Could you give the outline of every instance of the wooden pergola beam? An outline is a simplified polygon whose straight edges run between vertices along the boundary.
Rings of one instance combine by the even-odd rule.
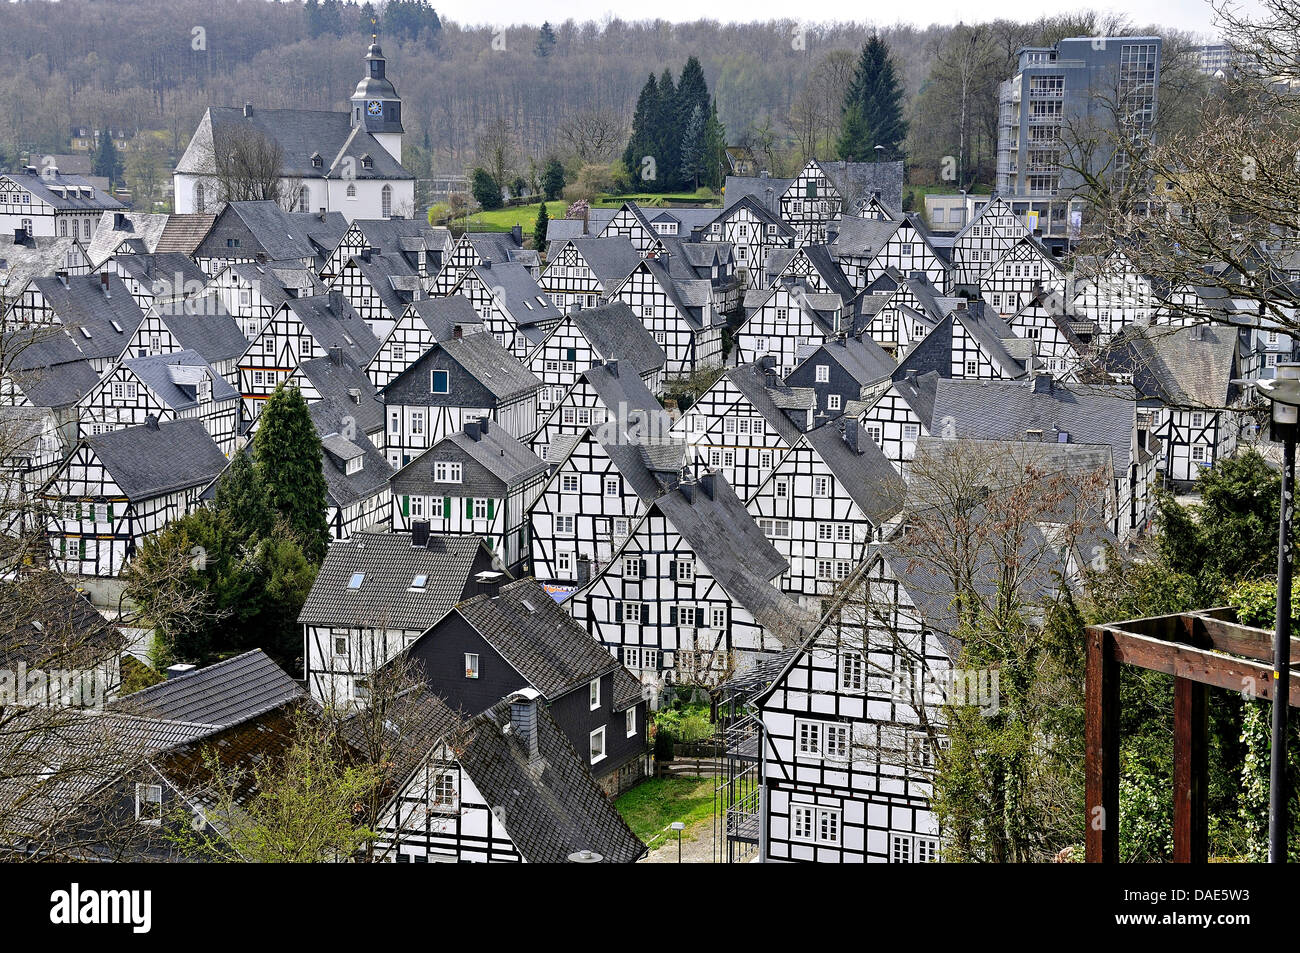
[[[1202,684],[1229,690],[1267,701],[1273,698],[1272,666],[1253,659],[1245,659],[1187,645],[1169,642],[1103,626],[1111,634],[1114,655],[1117,662],[1171,675]],[[1290,706],[1300,706],[1300,670],[1290,676],[1289,702]]]

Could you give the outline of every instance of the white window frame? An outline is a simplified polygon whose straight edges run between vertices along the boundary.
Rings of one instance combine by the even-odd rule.
[[[606,735],[606,729],[604,725],[590,732],[589,739],[589,748],[590,764],[594,765],[607,758]]]

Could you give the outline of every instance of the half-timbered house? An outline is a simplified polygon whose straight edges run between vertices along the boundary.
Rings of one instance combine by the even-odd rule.
[[[331,348],[340,348],[356,367],[364,368],[379,350],[379,344],[366,323],[338,293],[328,295],[288,300],[263,327],[238,361],[239,389],[243,398],[245,418],[251,421],[257,418],[263,405],[279,385],[288,379],[302,362],[328,355]]]
[[[722,365],[722,321],[714,309],[711,284],[704,280],[673,280],[661,263],[653,259],[642,260],[614,293],[614,298],[629,305],[636,316],[666,353],[665,376],[670,379],[689,376],[697,370]]]
[[[863,436],[875,442],[900,474],[905,474],[921,437],[929,434],[933,415],[934,399],[940,375],[936,370],[915,368],[905,365],[894,371],[889,387],[877,396],[857,415]]]
[[[189,418],[161,422],[151,418],[145,424],[84,438],[61,465],[41,496],[48,515],[46,534],[51,548],[52,564],[65,574],[110,577],[119,575],[144,539],[188,512],[204,488],[216,477],[228,461],[199,419]]]
[[[746,502],[748,511],[790,568],[776,584],[802,602],[811,613],[820,614],[824,602],[847,580],[866,553],[866,547],[883,536],[884,527],[902,508],[905,492],[903,480],[876,443],[864,435],[856,418],[829,422],[803,435]]]
[[[225,456],[233,453],[240,422],[240,401],[238,392],[195,351],[181,350],[158,356],[126,359],[111,369],[78,405],[80,437],[95,436],[115,429],[143,425],[150,416],[161,421],[189,418],[199,419]]]
[[[509,571],[528,570],[528,512],[546,482],[547,464],[495,422],[484,420],[469,421],[460,430],[448,433],[390,477],[393,529],[402,532],[418,522],[427,522],[435,532],[472,534],[483,538]]]
[[[297,263],[318,273],[347,231],[348,222],[341,212],[284,211],[275,201],[236,201],[225,204],[192,256],[205,271],[212,275],[226,265],[238,262],[262,262]]]
[[[956,287],[977,288],[981,278],[1013,245],[1032,232],[1007,202],[994,195],[973,218],[957,233],[952,246],[953,279]]]
[[[748,364],[766,358],[773,360],[779,376],[785,377],[798,365],[801,355],[831,339],[848,327],[843,299],[838,294],[810,292],[803,284],[779,283],[768,289],[752,289],[745,294],[745,320],[734,332],[735,361],[739,364]]]
[[[366,247],[346,260],[328,281],[330,290],[339,292],[366,322],[377,339],[383,340],[397,323],[412,302],[422,295],[421,276],[400,251],[387,251]]]
[[[793,247],[796,233],[771,207],[752,195],[745,195],[722,211],[699,235],[702,242],[731,244],[737,277],[746,288],[762,287],[765,280],[765,263],[772,249]]]
[[[809,346],[801,352],[799,363],[784,379],[790,387],[811,389],[815,395],[814,423],[820,424],[845,412],[851,402],[866,400],[890,380],[896,368],[894,359],[868,336],[860,333],[837,335],[816,346]]]
[[[249,346],[249,340],[214,292],[195,297],[159,303],[148,311],[129,343],[126,354],[136,358],[164,355],[184,350],[194,351],[232,386],[238,387],[239,379],[238,362]]]
[[[609,238],[575,238],[551,245],[547,263],[537,281],[561,311],[567,311],[573,306],[589,309],[603,303],[620,283],[634,270],[641,258],[636,248],[623,235]]]
[[[539,413],[544,413],[555,407],[584,371],[599,362],[617,361],[623,370],[639,375],[652,394],[662,395],[664,367],[668,356],[625,302],[617,301],[597,308],[571,311],[562,318],[528,357],[527,366],[543,383],[539,398]]]
[[[527,438],[537,427],[537,399],[542,383],[488,333],[455,335],[451,339],[437,342],[380,391],[387,410],[385,453],[394,469],[410,463],[416,456],[473,420],[487,418],[513,438]]]
[[[208,288],[217,295],[226,311],[235,318],[248,341],[254,340],[264,325],[288,300],[326,294],[328,290],[310,269],[295,263],[237,262],[222,267],[211,279]]]
[[[459,329],[461,334],[477,333],[482,330],[481,318],[468,299],[460,294],[446,297],[426,298],[411,303],[393,328],[383,340],[379,350],[367,367],[367,371],[376,388],[383,388],[424,354],[435,343],[452,339]]]
[[[781,459],[813,424],[815,394],[811,389],[790,387],[779,380],[770,363],[747,365],[729,370],[673,424],[671,435],[687,441],[693,460],[722,473],[738,497],[748,499]]]
[[[537,579],[564,586],[583,585],[610,564],[649,504],[678,482],[687,464],[685,441],[644,432],[637,421],[614,421],[611,425],[586,428],[577,434],[559,438],[550,446],[548,482],[530,510],[531,571]]]
[[[562,313],[534,278],[530,269],[521,263],[497,262],[485,258],[481,263],[468,269],[449,293],[466,296],[479,315],[485,331],[516,358],[522,360],[537,346],[562,317]]]
[[[1026,235],[1013,244],[998,259],[979,279],[980,296],[997,313],[1005,317],[1012,315],[1041,293],[1064,295],[1067,289],[1067,277],[1063,268],[1047,248],[1032,235]]]
[[[931,243],[929,236],[918,218],[910,215],[898,220],[844,216],[840,221],[829,245],[829,250],[845,276],[858,291],[865,290],[878,278],[892,270],[903,275],[921,273],[931,285],[941,293],[946,293],[949,286],[949,266]]]
[[[457,239],[448,254],[444,256],[442,267],[425,288],[433,295],[449,295],[467,272],[487,261],[498,263],[518,263],[525,267],[532,278],[537,279],[540,273],[540,258],[537,251],[523,248],[522,228],[516,227],[507,233],[485,232],[466,232]]]
[[[404,650],[462,600],[469,599],[502,574],[494,569],[494,557],[483,541],[475,536],[430,534],[426,524],[411,532],[396,533],[367,527],[331,544],[297,619],[304,632],[304,671],[308,691],[323,705],[339,708],[364,700],[366,681],[374,670]]]
[[[63,329],[82,356],[100,375],[122,357],[143,320],[143,314],[122,279],[108,274],[74,276],[59,274],[31,280],[14,302],[7,316],[7,323],[44,327],[57,326]]]
[[[481,594],[459,603],[413,643],[407,654],[434,695],[469,715],[483,711],[520,691],[531,690],[585,760],[592,776],[613,797],[645,777],[647,706],[639,684],[620,663],[589,636],[534,579],[525,579],[503,585],[493,595]]]
[[[149,254],[118,254],[99,265],[97,272],[117,275],[123,281],[141,310],[146,311],[156,303],[202,294],[208,282],[208,276],[187,256],[177,253]]]
[[[123,204],[96,187],[84,176],[61,174],[56,167],[36,168],[29,165],[23,172],[11,172],[0,175],[0,232],[12,234],[19,228],[34,236],[73,237],[87,245],[91,242],[94,230],[105,211],[124,211]]]
[[[620,433],[635,422],[640,432],[663,436],[671,425],[672,419],[645,385],[640,376],[623,367],[620,361],[614,360],[593,365],[581,374],[554,408],[540,417],[538,429],[528,442],[531,448],[542,460],[549,460],[549,449],[563,436],[576,436],[590,427],[617,426]]]
[[[683,479],[651,504],[607,565],[566,601],[572,615],[594,638],[619,655],[625,666],[649,686],[675,680],[698,684],[722,681],[730,672],[750,668],[764,656],[798,644],[811,626],[799,604],[776,588],[774,581],[788,569],[721,474],[708,472],[697,479]]]
[[[443,256],[449,252],[453,244],[450,231],[443,227],[433,226],[418,218],[414,219],[357,219],[352,221],[343,237],[320,270],[321,279],[329,280],[339,273],[350,258],[360,255],[367,248],[387,254],[400,254],[415,271],[422,281],[427,281],[437,274],[441,267]]]

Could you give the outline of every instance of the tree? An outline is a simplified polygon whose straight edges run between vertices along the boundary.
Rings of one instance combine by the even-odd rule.
[[[559,198],[565,185],[565,175],[563,166],[557,158],[552,157],[547,160],[545,166],[542,178],[542,190],[546,201],[553,201]]]
[[[495,180],[488,171],[480,167],[474,169],[471,175],[471,192],[474,198],[483,210],[492,210],[501,208],[503,204],[501,189]]]
[[[534,248],[540,253],[546,248],[546,238],[549,220],[546,203],[540,203],[533,231]]]
[[[316,564],[323,560],[329,541],[329,532],[326,520],[327,502],[326,485],[322,469],[322,446],[306,402],[298,388],[281,383],[265,404],[253,443],[253,454],[266,494],[267,503],[301,539],[304,553]]]
[[[874,33],[863,48],[845,96],[838,152],[841,159],[849,161],[872,161],[875,157],[875,145],[882,145],[887,158],[895,158],[908,129],[902,116],[901,91],[886,44]]]
[[[124,170],[124,166],[113,139],[112,130],[106,126],[102,130],[92,163],[92,174],[107,178],[111,184],[121,181]]]
[[[654,179],[648,189],[655,192],[669,192],[677,186],[680,163],[680,145],[684,131],[678,109],[678,98],[671,72],[665,68],[658,81],[658,103],[652,135],[655,146],[653,155],[657,157]]]
[[[544,22],[538,32],[534,49],[536,55],[540,58],[549,57],[555,48],[557,41],[554,31],[549,22]]]
[[[632,121],[631,136],[623,154],[623,163],[631,179],[649,188],[656,178],[655,171],[660,160],[656,135],[659,120],[660,100],[658,86],[655,76],[651,74],[639,94]]]
[[[273,201],[287,207],[297,201],[297,185],[284,178],[284,150],[278,142],[251,126],[237,125],[222,127],[214,133],[209,152],[207,164],[218,188],[218,199],[222,202],[247,201]]]
[[[680,149],[681,161],[679,176],[682,183],[696,189],[702,176],[707,170],[706,146],[707,120],[705,111],[697,105],[686,125]]]

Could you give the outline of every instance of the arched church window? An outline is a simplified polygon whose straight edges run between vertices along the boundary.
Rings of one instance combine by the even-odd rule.
[[[346,196],[348,199],[355,200],[357,195],[356,187],[354,183],[349,183],[346,189]]]
[[[381,213],[384,218],[390,217],[392,213],[392,191],[391,186],[386,184],[381,191]]]
[[[195,211],[201,213],[205,212],[205,190],[202,183],[196,183],[194,187],[194,205]]]
[[[298,193],[298,209],[301,213],[310,211],[310,189],[306,186],[301,186]]]

